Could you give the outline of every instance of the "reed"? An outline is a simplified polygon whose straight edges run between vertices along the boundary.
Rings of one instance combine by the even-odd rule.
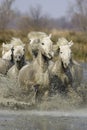
[[[70,41],[71,39],[74,43],[74,44],[72,48],[73,55],[74,59],[81,61],[87,61],[87,48],[86,50],[87,46],[87,32],[78,32],[74,31],[62,30],[58,30],[54,29],[49,31],[43,30],[43,31],[49,34],[50,33],[52,33],[52,39],[54,44],[56,44],[56,41],[59,39],[57,38],[64,37],[68,40]],[[16,30],[3,30],[5,31],[0,31],[0,57],[1,55],[1,50],[2,52],[1,46],[4,41],[6,43],[7,42],[9,43],[12,37],[19,37],[26,45],[26,55],[27,59],[32,59],[32,57],[28,51],[27,49],[28,47],[28,41],[27,34],[32,30],[26,31],[27,30],[22,31]]]

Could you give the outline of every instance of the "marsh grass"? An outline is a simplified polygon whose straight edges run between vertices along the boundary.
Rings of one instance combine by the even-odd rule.
[[[64,37],[68,40],[71,41],[71,39],[74,43],[73,47],[72,45],[73,58],[80,61],[87,61],[87,32],[79,32],[64,30],[66,31],[60,30],[61,31],[56,30],[52,30],[53,37],[52,37],[54,44],[55,44],[58,39],[58,38],[63,37]]]
[[[55,42],[59,39],[57,38],[64,37],[68,40],[70,41],[71,39],[74,43],[73,47],[72,45],[72,50],[74,59],[82,61],[87,61],[87,48],[86,50],[87,46],[87,32],[79,32],[64,30],[54,30],[56,29],[48,31],[47,30],[43,31],[49,34],[52,33],[52,40],[55,45],[57,43]],[[26,31],[27,30],[22,31],[16,30],[3,30],[5,31],[0,31],[0,55],[1,57],[1,53],[2,49],[1,46],[3,42],[8,43],[9,43],[12,37],[19,37],[22,41],[23,39],[23,41],[26,45],[26,58],[28,59],[32,59],[32,57],[28,51],[28,41],[29,43],[27,36],[28,32],[32,30]]]

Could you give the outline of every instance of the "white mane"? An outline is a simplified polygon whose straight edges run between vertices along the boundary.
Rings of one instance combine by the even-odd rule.
[[[9,44],[7,43],[8,44],[3,43],[2,46],[2,57],[3,59],[7,59],[7,60],[11,59],[11,50],[12,48],[16,48],[16,47],[21,45],[22,46],[24,47],[24,45],[22,41],[18,38],[13,37],[10,43]]]
[[[44,46],[46,50],[48,47],[46,47],[50,45],[48,44],[52,45],[51,36],[52,35],[47,35],[46,33],[42,32],[37,32],[33,31],[35,32],[30,32],[28,35],[28,39],[30,40],[29,44],[29,48],[28,49],[30,53],[33,57],[34,59],[38,53],[38,49],[40,44],[43,43],[41,44],[46,44]]]
[[[20,38],[17,38],[13,37],[10,43],[11,45],[16,46],[20,45],[24,45]]]
[[[65,39],[67,38],[62,37],[58,39],[57,45],[60,46],[69,45],[70,44],[71,45],[72,44],[73,46],[73,42],[71,40],[70,42]]]
[[[11,60],[11,55],[12,53],[10,49],[9,51],[3,54],[2,55],[2,59]]]
[[[33,32],[28,33],[28,37],[30,40],[33,39],[39,39],[47,36],[47,34],[43,32],[37,32],[33,31]]]

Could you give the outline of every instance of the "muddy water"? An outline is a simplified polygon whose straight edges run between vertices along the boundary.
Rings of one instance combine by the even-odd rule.
[[[12,111],[0,111],[0,130],[87,130],[87,113],[85,114],[84,115],[84,110],[80,111],[65,112],[52,111],[50,112],[42,111],[44,112],[40,111],[39,112],[37,111],[20,111],[16,112]]]

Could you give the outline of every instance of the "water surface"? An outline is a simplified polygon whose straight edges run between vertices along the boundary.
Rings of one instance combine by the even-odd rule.
[[[43,111],[23,111],[19,112],[21,111],[16,112],[12,111],[0,111],[0,130],[87,130],[87,112],[85,110],[81,110],[83,111],[74,111],[68,112],[60,111],[62,112],[58,111],[49,111],[51,112]],[[86,114],[84,113],[86,112]]]

